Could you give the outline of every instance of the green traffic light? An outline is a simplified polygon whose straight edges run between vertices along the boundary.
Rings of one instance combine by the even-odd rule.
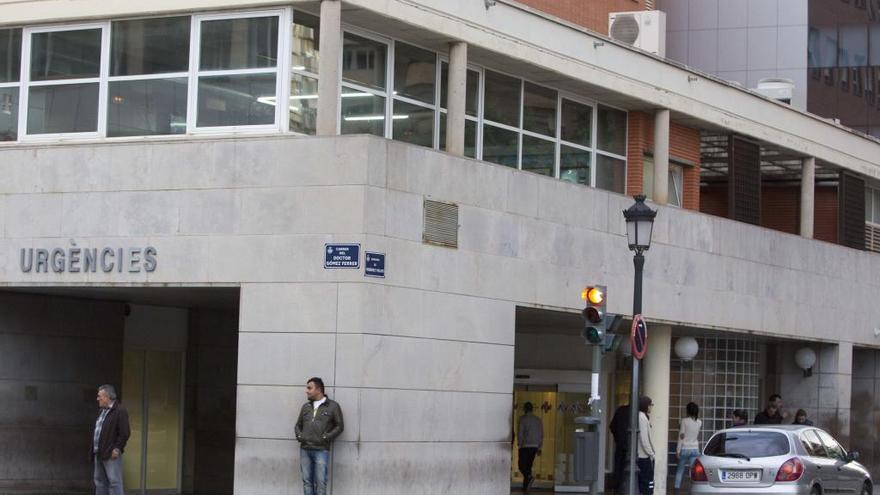
[[[604,336],[602,331],[596,327],[588,327],[585,329],[586,337],[587,341],[592,344],[599,344],[604,342]]]

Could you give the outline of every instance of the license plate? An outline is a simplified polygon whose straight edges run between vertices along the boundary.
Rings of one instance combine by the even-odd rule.
[[[747,470],[727,471],[721,470],[721,480],[725,482],[752,482],[760,480],[760,471],[756,470]]]

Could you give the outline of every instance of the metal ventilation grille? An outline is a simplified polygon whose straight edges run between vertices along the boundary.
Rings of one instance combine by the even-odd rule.
[[[645,10],[653,10],[655,9],[654,4],[654,0],[645,0]]]
[[[865,222],[865,249],[871,251],[880,253],[880,225]]]
[[[615,17],[610,29],[610,35],[612,39],[626,43],[631,45],[635,43],[638,38],[640,30],[639,23],[633,14],[620,14]]]
[[[459,222],[458,205],[425,199],[424,202],[424,222],[423,241],[427,243],[456,248],[458,247],[458,230]]]

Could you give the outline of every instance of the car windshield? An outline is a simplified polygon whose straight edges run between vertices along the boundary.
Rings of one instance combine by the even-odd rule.
[[[724,457],[743,457],[750,458],[778,456],[788,454],[790,450],[788,438],[782,433],[766,431],[732,431],[715,435],[709,442],[704,450],[704,455]]]

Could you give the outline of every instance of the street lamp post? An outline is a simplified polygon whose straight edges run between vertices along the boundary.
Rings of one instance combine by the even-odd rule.
[[[645,260],[643,253],[649,249],[651,240],[654,219],[657,212],[645,205],[646,195],[636,195],[634,204],[623,212],[626,222],[629,249],[635,253],[633,260],[635,269],[634,280],[633,317],[641,313],[643,269]],[[632,361],[632,381],[630,401],[630,421],[628,493],[634,495],[638,493],[636,486],[636,468],[638,453],[638,408],[639,372],[640,360],[633,354]]]

